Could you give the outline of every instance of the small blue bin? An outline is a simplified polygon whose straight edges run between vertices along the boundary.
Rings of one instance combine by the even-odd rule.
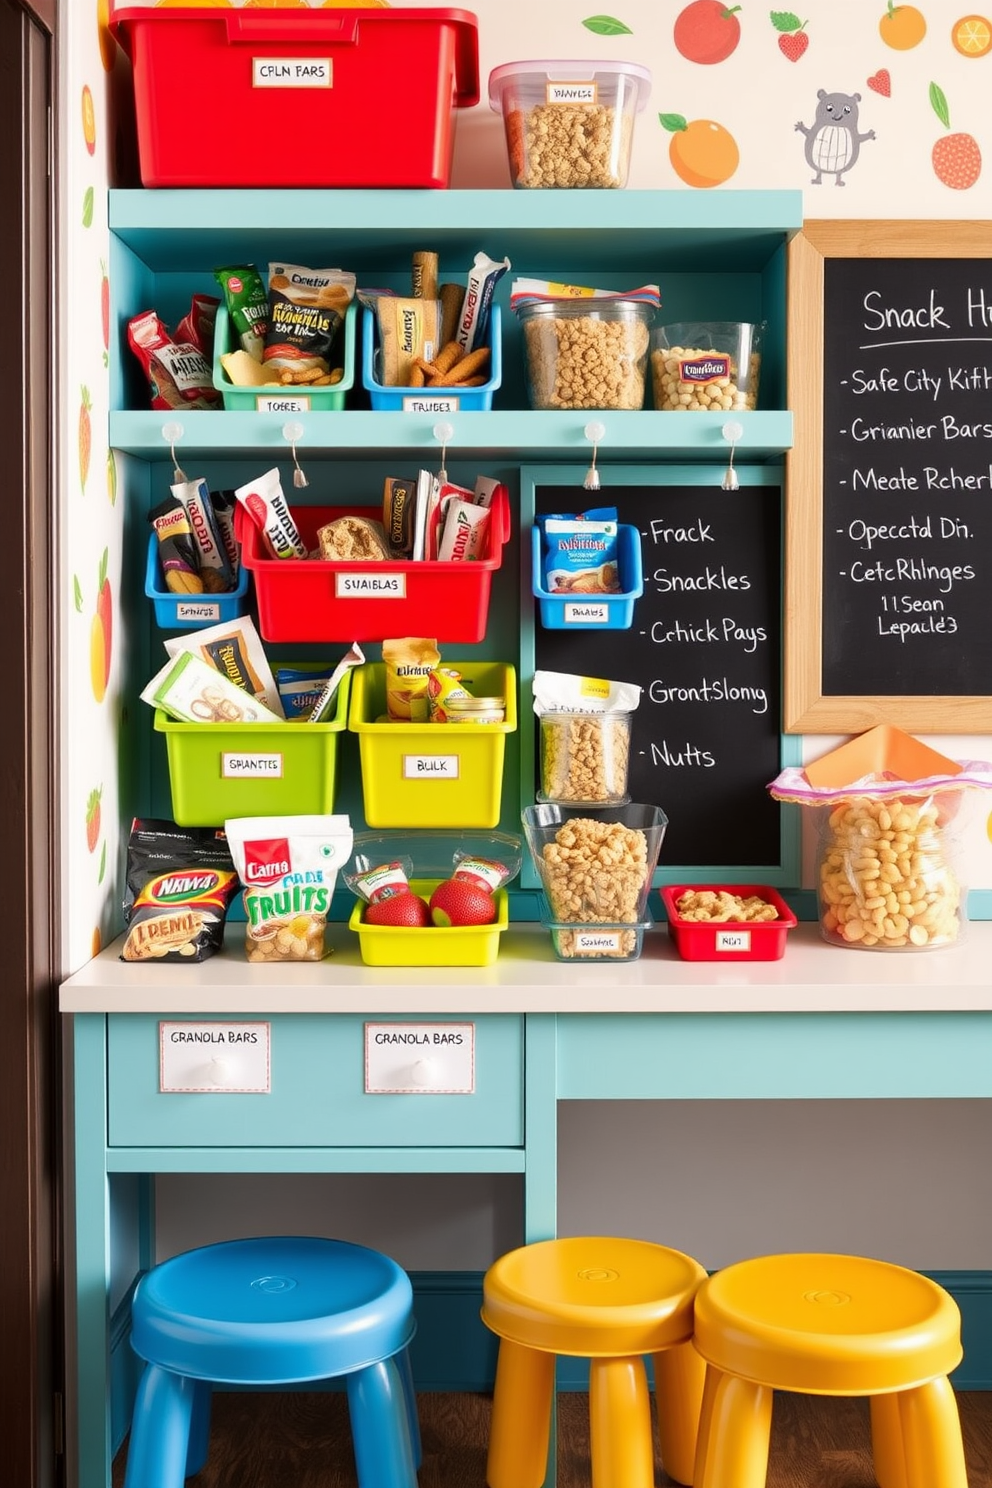
[[[532,593],[538,598],[541,623],[547,629],[592,630],[626,629],[632,625],[634,601],[643,594],[643,578],[640,533],[634,525],[618,523],[618,567],[623,590],[614,594],[554,594],[543,587],[541,580],[541,531],[537,525],[532,527]]]
[[[369,392],[373,409],[429,414],[433,416],[461,411],[483,411],[492,409],[493,391],[501,385],[501,315],[499,306],[492,304],[488,332],[488,343],[490,347],[490,378],[484,385],[464,388],[458,386],[416,389],[406,386],[385,386],[376,379],[375,370],[377,355],[375,317],[367,306],[363,311],[362,386]]]
[[[222,593],[178,594],[165,589],[158,553],[158,540],[153,531],[149,539],[146,564],[145,595],[153,601],[156,624],[163,630],[195,629],[230,620],[248,612],[248,592],[250,577],[247,569],[241,566],[236,589]]]

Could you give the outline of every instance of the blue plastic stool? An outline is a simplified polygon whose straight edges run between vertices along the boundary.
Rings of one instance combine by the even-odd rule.
[[[365,1247],[335,1240],[278,1236],[221,1243],[185,1252],[153,1268],[137,1284],[132,1309],[132,1347],[146,1362],[136,1395],[124,1488],[177,1488],[203,1467],[207,1457],[212,1385],[221,1383],[254,1386],[282,1385],[345,1377],[359,1488],[416,1488],[421,1449],[408,1347],[415,1331],[410,1278],[392,1259]]]

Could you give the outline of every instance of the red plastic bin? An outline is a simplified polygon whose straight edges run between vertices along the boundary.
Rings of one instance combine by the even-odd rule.
[[[145,187],[218,187],[444,188],[449,182],[453,142],[453,110],[479,102],[477,17],[461,9],[334,8],[330,9],[192,7],[117,8],[110,29],[132,61],[141,177]]]
[[[417,635],[436,637],[439,642],[480,642],[485,635],[493,573],[501,566],[503,548],[509,536],[509,510],[504,491],[495,492],[485,557],[473,562],[429,561],[336,562],[320,559],[273,559],[266,554],[260,533],[239,505],[235,513],[235,532],[242,546],[241,564],[253,573],[260,633],[268,642],[378,641],[392,636]],[[374,507],[356,506],[289,508],[302,538],[311,552],[318,547],[317,529],[341,515],[380,516]],[[376,582],[380,592],[368,596],[356,580]]]
[[[764,961],[781,959],[785,953],[787,932],[796,926],[797,918],[784,900],[773,887],[757,884],[681,884],[661,888],[660,892],[667,916],[669,932],[682,959],[701,961]],[[709,922],[684,920],[676,907],[676,900],[686,891],[725,890],[744,898],[756,894],[778,910],[778,920]]]

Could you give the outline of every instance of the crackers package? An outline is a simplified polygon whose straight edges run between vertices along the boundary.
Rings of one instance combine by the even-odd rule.
[[[221,948],[227,909],[239,884],[224,832],[213,828],[184,828],[168,820],[134,818],[127,848],[127,871],[124,910],[127,934],[120,958],[125,961],[164,961],[187,964],[203,961]]]
[[[335,345],[347,310],[355,294],[355,275],[339,269],[314,269],[298,265],[271,263],[269,267],[269,314],[263,358],[266,369],[277,374],[287,372],[292,382],[310,382],[329,375],[335,364]]]
[[[432,671],[440,664],[441,656],[435,639],[405,637],[385,640],[382,644],[382,657],[385,665],[387,710],[389,718],[417,722],[430,722],[428,687]]]

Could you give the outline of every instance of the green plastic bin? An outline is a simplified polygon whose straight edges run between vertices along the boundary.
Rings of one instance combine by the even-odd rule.
[[[316,387],[306,384],[300,385],[253,387],[238,387],[230,381],[220,359],[221,355],[238,349],[226,306],[220,305],[216,314],[212,376],[214,388],[221,393],[224,409],[229,410],[270,412],[288,414],[310,411],[339,411],[344,409],[347,393],[354,386],[356,333],[358,305],[353,299],[345,314],[344,323],[332,348],[331,360],[343,369],[342,380],[331,386]]]
[[[173,819],[182,826],[221,826],[227,818],[260,815],[330,814],[334,809],[338,737],[345,728],[349,704],[351,676],[349,672],[339,685],[333,719],[322,723],[288,722],[243,724],[185,723],[173,720],[156,708],[153,727],[166,736]],[[314,664],[314,672],[327,669]]]

